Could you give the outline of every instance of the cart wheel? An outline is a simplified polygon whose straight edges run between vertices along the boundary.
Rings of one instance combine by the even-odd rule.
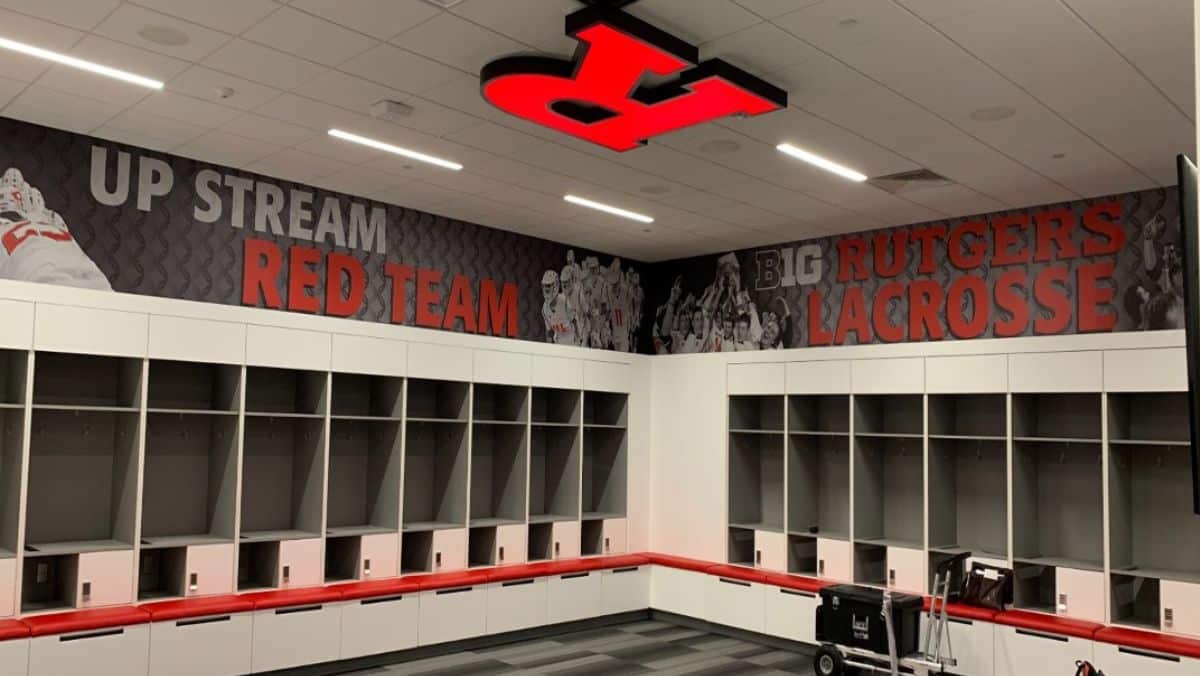
[[[826,646],[822,646],[818,651],[814,659],[814,670],[818,676],[841,676],[847,673],[842,655],[834,648]]]

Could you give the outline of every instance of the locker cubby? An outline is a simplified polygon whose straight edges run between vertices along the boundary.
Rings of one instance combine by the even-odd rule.
[[[139,414],[101,410],[38,410],[33,411],[28,474],[25,544],[26,555],[76,554],[81,552],[132,548],[136,531],[139,435]]]
[[[859,436],[886,436],[919,437],[924,434],[924,410],[923,395],[858,395],[854,397],[854,433]]]
[[[331,414],[334,418],[353,419],[380,419],[392,421],[400,421],[404,413],[404,382],[403,378],[339,373],[333,373],[331,407]]]
[[[1101,395],[1092,393],[1074,394],[1047,393],[1033,394],[1013,394],[1013,437],[1019,439],[1048,439],[1068,441],[1100,441],[1102,434],[1101,413]]]
[[[426,420],[467,421],[469,409],[469,397],[470,385],[463,382],[409,379],[407,391],[407,415],[409,419]]]
[[[1114,573],[1111,577],[1111,619],[1114,624],[1128,625],[1159,632],[1161,626],[1161,606],[1160,585],[1158,579],[1122,575]]]
[[[823,434],[844,435],[849,433],[850,405],[848,395],[794,395],[788,397],[788,431],[797,434]]]
[[[729,431],[775,431],[782,432],[784,428],[784,397],[773,395],[738,395],[729,397]]]
[[[401,574],[428,572],[433,571],[433,531],[425,531],[407,532],[402,535],[401,556]]]
[[[849,443],[846,437],[827,437],[791,436],[788,441],[787,495],[788,515],[787,523],[790,533],[840,539],[849,538],[850,486],[850,458]]]
[[[328,537],[325,542],[324,578],[326,582],[338,582],[354,580],[358,578],[358,566],[361,555],[362,536],[353,535],[349,536]]]
[[[140,551],[137,590],[138,601],[145,601],[168,598],[181,597],[185,595],[186,560],[187,552],[186,546]]]
[[[19,515],[20,496],[23,477],[23,455],[25,422],[24,411],[19,408],[10,409],[0,408],[0,559],[14,557],[18,547]]]
[[[730,527],[728,533],[728,563],[736,565],[755,566],[755,534],[754,530],[736,527]]]
[[[402,423],[378,419],[364,420],[333,419],[331,426],[326,532],[332,535],[359,535],[381,532],[395,532],[399,529],[400,483],[402,464]]]
[[[784,438],[782,434],[753,434],[733,432],[729,436],[729,490],[729,526],[754,530],[781,531],[784,527]]]
[[[1013,568],[1013,581],[1014,607],[1022,609],[1054,614],[1057,609],[1057,592],[1056,569],[1052,566],[1016,562]]]
[[[930,591],[935,589],[935,579],[937,572],[937,567],[956,556],[957,552],[931,550],[928,555],[928,578],[927,587]],[[969,565],[963,563],[960,570],[951,569],[949,573],[951,577],[951,595],[957,595],[962,587],[964,574],[969,570]]]
[[[1007,445],[1005,441],[979,438],[937,438],[929,440],[929,540],[931,549],[951,554],[968,550],[977,556],[1004,559],[1008,558],[1007,507]]]
[[[531,523],[528,530],[527,549],[527,561],[532,562],[551,560],[553,556],[553,524],[546,522],[541,523]]]
[[[477,526],[493,526],[508,523],[524,523],[526,510],[527,460],[527,435],[525,426],[486,425],[474,427],[472,431],[470,498],[470,524]]]
[[[494,525],[487,527],[473,527],[468,530],[468,567],[486,567],[496,565],[495,556],[496,549],[497,529]]]
[[[1103,491],[1101,449],[1098,443],[1019,442],[1013,445],[1013,558],[1024,563],[1075,568],[1085,570],[1100,570],[1103,564]]]
[[[604,536],[603,531],[604,521],[599,519],[585,520],[581,522],[581,554],[585,556],[600,555],[604,553],[603,540]]]
[[[235,416],[241,406],[240,393],[241,367],[234,366],[173,361],[152,361],[149,365],[148,408],[152,411],[189,411],[222,413]]]
[[[237,460],[238,428],[236,416],[223,415],[169,413],[148,413],[143,486],[141,542],[144,547],[178,546],[223,540],[232,541],[234,536],[237,489]]]
[[[626,516],[627,474],[627,435],[625,429],[611,428],[591,428],[584,431],[582,501],[583,516],[593,518],[613,518]]]
[[[924,549],[924,448],[921,439],[897,438],[855,438],[854,443],[854,532],[856,541],[870,541],[878,545],[889,545],[917,549]]]
[[[597,392],[585,391],[583,396],[584,402],[584,425],[592,426],[618,427],[623,428],[627,426],[628,395],[620,393]]]
[[[531,420],[536,425],[578,425],[580,421],[580,392],[576,390],[534,387],[532,391],[531,404]]]
[[[325,425],[323,419],[276,417],[246,418],[244,436],[241,505],[241,540],[284,540],[319,536],[324,526],[321,519],[325,484]]]
[[[237,575],[237,586],[239,591],[274,588],[278,586],[278,571],[280,559],[280,543],[276,541],[263,541],[259,542],[244,542],[239,545]]]
[[[529,417],[527,407],[529,389],[527,387],[487,384],[475,384],[473,396],[473,418],[475,422],[513,423],[524,424]]]
[[[885,586],[887,582],[887,547],[856,542],[853,549],[854,565],[854,577],[857,584]]]
[[[989,439],[1005,439],[1007,435],[1007,407],[1006,394],[967,394],[963,395],[929,395],[928,428],[930,437],[959,437]]]
[[[1165,393],[1124,393],[1108,395],[1108,419],[1110,444],[1118,445],[1122,444],[1145,445],[1157,444],[1174,445],[1191,445],[1187,405],[1187,394],[1183,392]]]
[[[1197,527],[1197,518],[1192,512],[1192,494],[1190,448],[1186,446],[1154,445],[1114,445],[1109,448],[1109,493],[1111,568],[1116,573],[1189,582],[1200,582],[1200,531]]]
[[[26,391],[28,359],[28,353],[9,350],[0,350],[0,408],[19,408],[26,402]]]
[[[33,403],[35,407],[57,407],[75,409],[95,409],[138,410],[141,405],[142,361],[137,359],[45,352],[38,352],[35,357]]]
[[[571,519],[579,517],[581,469],[581,457],[582,453],[580,432],[577,427],[535,427],[532,431],[530,450],[529,521]]]
[[[324,417],[328,403],[327,374],[323,372],[261,367],[247,367],[246,374],[245,410],[248,415],[280,414],[299,417],[307,416]]]
[[[27,613],[72,608],[76,606],[76,591],[78,579],[78,556],[73,554],[46,556],[24,559],[21,582],[21,613]]]
[[[407,427],[404,469],[403,516],[403,529],[407,531],[427,531],[464,526],[467,520],[468,458],[467,424],[463,423],[410,422]]]
[[[817,538],[789,534],[787,544],[788,572],[794,574],[816,576],[818,572]]]

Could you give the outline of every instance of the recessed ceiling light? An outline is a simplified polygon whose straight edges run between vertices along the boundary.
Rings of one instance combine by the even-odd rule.
[[[653,218],[649,216],[591,200],[573,195],[568,194],[564,196],[564,200],[570,203],[601,211],[607,213],[647,224],[655,222]]]
[[[825,170],[856,182],[863,182],[869,179],[866,175],[827,159],[787,143],[776,146],[779,151]]]
[[[1013,117],[1016,113],[1015,108],[1008,106],[996,106],[981,108],[971,111],[969,115],[972,120],[987,122],[1004,120]]]
[[[416,151],[397,146],[384,142],[336,129],[331,129],[327,131],[330,136],[395,154],[415,160],[435,165],[444,168],[457,171],[463,168],[461,164]]]
[[[705,142],[699,146],[700,152],[707,154],[721,155],[735,152],[741,148],[741,144],[734,140],[728,139],[718,139]]]
[[[669,193],[671,189],[667,186],[661,185],[649,185],[640,187],[640,192],[651,195],[661,195]]]
[[[190,42],[189,36],[178,29],[166,26],[148,25],[137,31],[137,34],[144,39],[151,42],[166,46],[180,46],[185,45]]]
[[[17,52],[56,63],[153,89],[162,89],[164,84],[160,81],[63,54],[5,38],[0,38],[0,48]]]

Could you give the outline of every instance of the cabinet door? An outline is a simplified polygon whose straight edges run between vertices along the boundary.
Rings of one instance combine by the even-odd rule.
[[[467,567],[467,529],[449,529],[434,531],[433,535],[432,550],[433,566],[434,572],[460,570]]]
[[[352,601],[342,604],[342,623],[340,659],[347,659],[414,648],[418,644],[419,599],[416,593]]]
[[[487,589],[481,586],[420,592],[418,636],[419,645],[423,646],[481,636],[486,633],[487,602]]]
[[[650,605],[650,566],[638,566],[605,570],[600,573],[603,592],[603,611],[605,615],[648,609]]]
[[[16,558],[0,559],[0,617],[10,616],[15,613],[16,562]]]
[[[755,563],[757,567],[778,571],[787,571],[786,537],[785,533],[757,530],[755,534]]]
[[[232,676],[249,672],[251,668],[253,622],[251,613],[238,614],[160,622],[150,624],[150,676]]]
[[[705,619],[705,587],[708,577],[705,573],[659,566],[651,566],[651,607],[655,609],[699,619]]]
[[[705,595],[705,614],[708,621],[717,624],[762,634],[764,625],[764,613],[765,585],[715,576],[706,576]]]
[[[1102,667],[1105,676],[1195,676],[1200,673],[1200,660],[1186,658],[1105,643],[1096,643],[1094,648],[1095,652],[1095,664]]]
[[[970,676],[992,676],[994,669],[994,657],[995,635],[993,624],[948,617],[947,632],[943,634],[941,655],[953,657],[956,661],[956,665],[948,669],[948,673]],[[921,645],[923,646],[928,627],[925,615],[921,614]]]
[[[235,544],[220,544],[191,546],[187,548],[186,577],[186,595],[193,596],[228,594],[234,592],[234,564]]]
[[[603,553],[607,555],[612,554],[623,554],[627,552],[627,519],[605,519],[602,526],[603,534]]]
[[[1200,637],[1200,585],[1165,580],[1160,582],[1160,591],[1162,622],[1161,626],[1163,631]]]
[[[543,626],[547,621],[548,599],[546,578],[529,578],[531,579],[514,580],[493,584],[487,586],[487,612],[486,629],[488,634],[495,634]]]
[[[253,614],[252,651],[252,669],[255,673],[303,666],[336,660],[340,654],[341,608],[338,603],[257,611]]]
[[[995,632],[995,676],[1022,676],[1068,674],[1075,674],[1077,660],[1093,661],[1093,641],[998,625],[993,628]]]
[[[851,581],[851,552],[850,543],[846,541],[817,538],[818,576],[824,578],[841,581]]]
[[[288,540],[280,543],[279,569],[276,575],[281,587],[302,587],[322,584],[324,571],[322,549],[322,540],[318,538],[296,540]]]
[[[147,625],[139,625],[106,630],[37,637],[29,641],[29,676],[147,676],[149,666],[149,629]]]
[[[526,563],[527,549],[526,543],[527,527],[523,524],[515,524],[513,525],[505,525],[497,527],[495,560],[498,565]]]
[[[82,608],[133,603],[133,581],[134,559],[133,550],[84,553],[78,556],[78,576],[76,594],[77,606]]]
[[[1056,572],[1056,581],[1058,600],[1058,615],[1101,623],[1105,622],[1104,576],[1103,572],[1058,568]]]
[[[820,599],[813,593],[796,590],[767,586],[765,592],[765,615],[764,634],[815,645],[815,615]]]
[[[396,577],[399,573],[398,566],[399,535],[395,533],[381,533],[361,536],[360,557],[357,573],[359,579]]]
[[[888,560],[888,567],[887,576],[889,588],[920,594],[925,594],[927,576],[926,572],[927,560],[925,553],[921,550],[895,547],[889,547],[887,556]]]
[[[603,614],[604,601],[601,575],[599,571],[585,571],[550,577],[548,581],[548,608],[547,623],[552,624],[581,620],[597,617]]]
[[[562,521],[554,523],[552,528],[553,550],[553,559],[560,559],[579,558],[581,549],[581,538],[580,523],[576,521]]]
[[[0,673],[5,674],[23,675],[28,673],[29,665],[30,639],[19,639],[0,642]]]

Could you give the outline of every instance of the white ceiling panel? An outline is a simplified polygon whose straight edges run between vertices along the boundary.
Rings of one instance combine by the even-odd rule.
[[[4,116],[39,124],[81,133],[86,133],[102,125],[122,110],[122,106],[109,102],[92,99],[56,90],[42,84],[34,84],[24,90],[3,109]]]
[[[121,4],[121,0],[0,0],[0,6],[25,14],[86,31],[94,28]]]
[[[468,0],[451,8],[452,12],[475,23],[507,36],[516,41],[545,52],[570,57],[578,43],[565,34],[565,16],[584,7],[576,0],[506,0],[499,2],[492,0]]]
[[[823,0],[733,0],[739,5],[765,19],[771,19],[792,12],[809,5],[815,4]]]
[[[307,182],[319,177],[335,174],[347,170],[352,165],[321,157],[292,148],[288,148],[262,158],[246,166],[247,170],[297,182]]]
[[[978,7],[980,3],[966,2],[959,0],[896,0],[901,5],[926,21],[933,23],[972,12]]]
[[[324,134],[325,130],[316,130],[254,113],[243,113],[222,126],[223,130],[244,137],[260,139],[264,141],[282,146],[293,146],[304,142],[319,134]]]
[[[11,11],[0,9],[0,23],[4,26],[3,35],[11,39],[62,52],[67,52],[86,35],[79,31]],[[11,51],[0,51],[0,72],[4,73],[4,77],[28,82],[36,79],[48,69],[50,64],[43,60]]]
[[[162,151],[166,151],[195,139],[206,131],[205,127],[158,115],[134,107],[118,115],[94,132],[100,136],[129,143],[122,134],[135,135],[138,140],[136,145]]]
[[[282,150],[281,146],[263,141],[255,138],[240,136],[222,131],[214,131],[205,134],[172,150],[186,157],[231,167],[242,167],[261,158]]]
[[[1002,210],[1006,208],[1004,204],[961,185],[949,185],[937,187],[927,187],[903,192],[903,198],[911,202],[923,205],[945,214],[962,215],[970,215]]]
[[[442,13],[417,27],[407,31],[391,41],[395,45],[442,63],[455,67],[467,73],[477,75],[484,64],[500,56],[523,51],[527,51],[527,47],[505,36],[450,13]]]
[[[165,81],[187,68],[187,62],[137,48],[90,34],[70,50],[70,55],[137,73],[141,75]],[[39,83],[63,92],[79,92],[89,98],[106,101],[126,107],[134,104],[147,96],[152,90],[136,85],[108,78],[98,78],[93,74],[77,69],[55,64],[39,79]]]
[[[211,2],[198,2],[194,0],[133,0],[134,4],[143,6],[217,30],[232,34],[239,34],[281,7],[275,0],[226,0],[218,6]],[[28,0],[35,3],[39,0]]]
[[[389,44],[381,44],[343,64],[340,69],[347,72],[399,90],[415,94],[422,94],[453,81],[468,78],[461,71]]]
[[[28,83],[4,77],[0,77],[0,108],[2,108],[10,102],[28,86]]]
[[[257,108],[280,94],[280,90],[198,65],[193,65],[183,72],[171,79],[167,84],[167,89],[185,94],[194,98],[216,102],[222,105],[244,110]]]
[[[423,2],[388,0],[291,0],[291,6],[380,40],[387,40],[438,15],[442,11],[430,4]]]
[[[355,167],[351,167],[332,174],[314,179],[313,185],[320,188],[366,198],[373,193],[395,184],[395,179],[373,172],[365,171]]]
[[[454,132],[446,134],[447,138],[462,144],[500,155],[512,155],[519,156],[523,151],[544,143],[541,139],[489,122],[482,122]]]
[[[408,116],[390,122],[436,135],[448,134],[477,124],[478,120],[471,116],[362,78],[337,71],[330,71],[324,75],[296,88],[294,92],[313,99],[327,102],[360,114],[369,115],[373,104],[382,100],[392,100],[412,106],[412,111]]]
[[[311,62],[256,43],[241,39],[234,39],[202,61],[208,67],[281,90],[289,90],[322,74],[326,71],[324,67]]]
[[[230,39],[229,35],[131,4],[123,4],[107,17],[93,32],[98,35],[156,52],[191,61],[199,60],[215,50]],[[148,39],[140,34],[149,30],[160,31],[164,29],[177,32],[177,37],[186,40],[183,44],[174,45]]]
[[[770,72],[778,70],[812,57],[815,53],[815,49],[798,38],[772,23],[763,22],[700,45],[701,59],[720,58],[761,77]]]
[[[276,11],[243,33],[243,37],[305,59],[329,66],[336,66],[378,44],[377,40],[337,24],[289,7],[284,7]]]
[[[687,0],[685,7],[676,0],[641,0],[628,8],[630,13],[694,44],[700,44],[744,29],[761,21],[761,17],[730,0]]]
[[[129,110],[165,118],[196,126],[202,130],[207,130],[226,124],[239,115],[237,110],[210,103],[167,91],[158,91],[147,96]]]

